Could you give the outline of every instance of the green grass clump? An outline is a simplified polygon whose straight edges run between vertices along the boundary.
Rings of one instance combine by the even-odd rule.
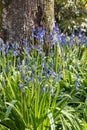
[[[0,112],[0,130],[86,130],[87,120],[87,59],[83,57],[85,57],[86,50],[76,44],[68,46],[64,45],[59,47],[56,43],[53,50],[46,56],[42,50],[34,48],[32,49],[28,52],[24,49],[24,51],[19,55],[16,53],[18,52],[12,53],[12,50],[9,50],[9,53],[6,55],[4,51],[1,51],[0,56]],[[18,55],[12,55],[13,54],[16,54]]]

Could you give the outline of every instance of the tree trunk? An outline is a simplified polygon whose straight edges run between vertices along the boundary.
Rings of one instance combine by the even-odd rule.
[[[14,41],[12,40],[19,41],[22,39],[27,38],[31,35],[31,28],[40,26],[44,26],[48,28],[51,32],[53,25],[54,27],[54,0],[1,0],[1,3],[2,7],[0,7],[0,15],[2,11],[2,15],[0,17],[0,37],[2,34],[2,36],[4,40],[7,40]],[[3,11],[2,9],[3,7]]]
[[[37,10],[37,0],[35,3],[35,0],[9,0],[9,3],[3,2],[4,8],[3,7],[2,20],[2,30],[4,35],[6,35],[6,39],[12,40],[16,40],[19,41],[19,40],[29,36],[30,32],[30,28],[34,26],[35,22],[34,24],[35,14]]]
[[[53,28],[55,24],[54,15],[54,0],[44,0],[44,22],[49,32],[52,32]]]

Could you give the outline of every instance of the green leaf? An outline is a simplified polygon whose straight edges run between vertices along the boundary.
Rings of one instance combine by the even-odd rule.
[[[51,110],[48,110],[48,116],[50,123],[51,126],[51,130],[55,130],[55,124]]]
[[[14,121],[9,118],[7,118],[3,119],[0,123],[1,125],[5,127],[9,130],[9,129],[12,130],[19,130],[16,126]]]
[[[6,115],[5,113],[5,118],[8,118],[12,110],[12,109],[17,101],[15,100],[14,100],[10,103],[6,102],[6,104],[10,105],[7,107]]]

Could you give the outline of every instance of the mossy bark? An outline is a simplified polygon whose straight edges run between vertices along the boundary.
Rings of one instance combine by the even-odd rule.
[[[55,24],[54,15],[54,0],[44,0],[44,23],[45,23],[48,30],[49,31],[51,32]]]
[[[47,42],[47,38],[49,33],[51,34],[54,26],[55,26],[54,12],[54,0],[44,0],[44,21],[46,29],[46,34],[47,32],[46,37],[45,44],[44,45],[44,49],[47,56],[50,50],[50,44],[51,43]]]

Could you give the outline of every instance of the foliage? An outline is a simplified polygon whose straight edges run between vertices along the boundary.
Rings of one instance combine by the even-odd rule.
[[[87,62],[85,53],[87,45],[87,36],[86,38],[80,29],[79,33],[77,38],[74,33],[69,37],[61,32],[56,24],[51,35],[48,36],[48,41],[50,44],[50,52],[46,57],[43,50],[45,34],[45,31],[40,28],[38,29],[36,34],[33,32],[36,30],[33,30],[32,35],[34,37],[37,38],[38,46],[33,45],[33,37],[31,42],[31,46],[25,38],[22,42],[23,46],[23,50],[24,51],[20,52],[19,44],[15,42],[12,46],[8,43],[4,44],[2,39],[0,39],[0,97],[0,124],[1,130],[41,130],[81,130],[85,130],[87,122]]]
[[[56,20],[59,24],[61,29],[65,32],[68,31],[70,34],[73,28],[77,30],[78,30],[78,28],[82,27],[84,31],[85,32],[87,33],[86,29],[87,31],[87,0],[77,0],[79,1],[75,0],[55,0],[55,16]]]

